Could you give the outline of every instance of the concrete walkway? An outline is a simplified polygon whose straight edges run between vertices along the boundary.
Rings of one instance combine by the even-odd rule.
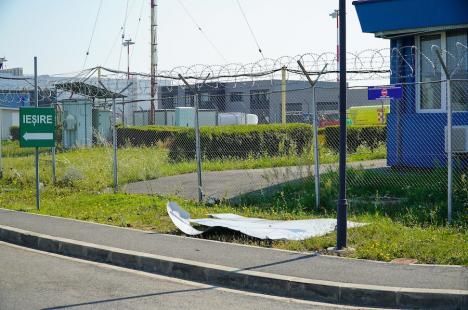
[[[285,167],[258,169],[233,170],[221,171],[211,171],[203,172],[203,190],[205,197],[215,197],[219,199],[231,199],[241,195],[262,190],[279,184],[300,179],[313,174],[313,166],[291,166]],[[197,199],[197,178],[196,173],[185,174],[165,177],[152,180],[130,183],[124,186],[123,190],[127,193],[136,194],[149,194],[176,195],[188,199]],[[369,169],[376,168],[381,168],[386,166],[386,160],[372,160],[349,163],[348,167]],[[337,169],[337,164],[325,164],[320,166],[320,172],[323,173],[332,169]]]
[[[153,259],[158,261],[149,269],[153,272],[218,285],[263,292],[260,283],[264,283],[268,289],[267,293],[277,294],[290,297],[348,304],[396,307],[432,303],[454,303],[446,308],[458,309],[468,303],[468,271],[467,267],[419,265],[401,265],[363,260],[351,259],[239,245],[116,227],[0,209],[0,240],[34,248],[96,261],[109,263],[130,268],[143,269],[148,268],[148,260]],[[313,285],[313,292],[303,292],[306,285]],[[331,289],[339,290],[331,293]],[[429,296],[426,301],[424,296]],[[294,293],[300,289],[300,293]]]

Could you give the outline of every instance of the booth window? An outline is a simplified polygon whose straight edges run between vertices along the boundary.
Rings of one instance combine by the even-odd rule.
[[[435,63],[433,58],[427,58],[427,55],[432,55],[431,47],[434,45],[441,46],[441,34],[437,34],[431,35],[420,36],[420,54],[419,69],[420,95],[420,110],[438,110],[442,109],[441,84],[439,81],[442,79],[442,74],[440,65],[434,65]]]
[[[441,112],[446,110],[447,98],[447,88],[445,82],[440,82],[446,79],[445,75],[437,58],[432,49],[432,46],[439,46],[443,51],[442,56],[446,63],[450,72],[453,72],[451,86],[452,111],[468,111],[468,86],[467,47],[467,30],[462,31],[451,31],[434,34],[422,35],[418,37],[419,53],[417,76],[418,83],[417,101],[420,112]]]
[[[446,48],[449,53],[446,54],[448,70],[452,72],[451,93],[452,107],[453,111],[468,111],[468,56],[467,52],[468,40],[467,31],[456,31],[452,32],[447,32],[446,39]]]

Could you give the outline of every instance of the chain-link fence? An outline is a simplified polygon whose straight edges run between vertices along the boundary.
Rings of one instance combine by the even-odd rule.
[[[40,105],[54,105],[57,112],[57,146],[56,150],[41,149],[41,180],[44,185],[75,186],[94,192],[112,191],[179,196],[189,199],[206,201],[262,205],[272,208],[287,207],[297,211],[314,209],[331,210],[335,208],[338,197],[339,111],[339,86],[334,71],[327,72],[313,88],[296,69],[281,67],[267,72],[259,71],[247,74],[245,70],[230,76],[220,71],[215,80],[204,82],[195,76],[205,76],[204,72],[185,71],[190,85],[159,80],[158,97],[153,100],[147,91],[149,81],[145,75],[135,75],[128,80],[120,73],[95,74],[92,70],[71,79],[52,77],[46,78],[39,91]],[[367,87],[349,86],[347,92],[347,192],[351,209],[361,206],[409,206],[417,208],[436,203],[446,213],[448,182],[447,127],[450,115],[452,120],[453,196],[453,211],[460,219],[466,211],[468,200],[468,79],[458,76],[449,83],[435,79],[415,81],[415,76],[401,74],[402,98],[369,100]],[[28,184],[33,182],[33,149],[18,149],[18,132],[15,121],[15,110],[3,108],[2,116],[2,159],[3,177],[13,184]],[[4,86],[0,92],[0,101],[25,105],[33,99],[27,80],[22,78],[20,86]],[[196,117],[197,113],[200,131],[198,155],[200,166],[198,170]],[[370,79],[370,74],[383,74],[383,68],[373,71],[365,70],[360,73]],[[276,78],[281,70],[289,72],[286,79]],[[318,67],[310,73],[318,76]],[[380,84],[373,80],[367,80],[368,84]],[[446,113],[451,101],[452,113]],[[9,78],[7,84],[19,81]]]

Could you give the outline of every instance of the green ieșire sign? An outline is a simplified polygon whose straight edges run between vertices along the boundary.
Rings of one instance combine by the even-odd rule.
[[[27,107],[20,107],[20,147],[55,147],[55,108]]]

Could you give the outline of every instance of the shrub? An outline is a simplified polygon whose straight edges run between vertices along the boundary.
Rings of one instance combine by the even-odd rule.
[[[289,124],[285,125],[277,124],[270,124],[268,125],[217,126],[201,127],[201,144],[202,156],[207,159],[236,158],[244,159],[250,157],[293,155],[299,155],[310,150],[312,139],[312,129],[310,125],[302,124]],[[195,132],[193,130],[179,133],[171,144],[169,154],[170,159],[175,160],[193,159],[195,155]]]
[[[167,143],[174,140],[177,133],[191,131],[193,131],[193,129],[183,127],[163,126],[153,126],[143,126],[119,127],[117,129],[117,140],[118,146],[123,146],[128,144],[134,146],[154,146],[160,143]]]
[[[218,126],[207,126],[201,127],[201,146],[202,156],[207,159],[240,158],[267,156],[276,156],[292,154],[298,155],[310,150],[312,139],[312,129],[310,125],[304,124],[269,124],[264,125]],[[140,127],[118,128],[118,139],[119,145],[129,144],[135,146],[152,146],[160,142],[169,146],[169,158],[174,161],[191,160],[195,158],[195,132],[193,128],[158,126],[144,126]]]
[[[364,146],[369,148],[373,150],[382,144],[386,143],[386,134],[387,136],[386,126],[376,125],[378,126],[347,126],[347,148],[348,152],[354,153],[359,146]],[[326,127],[324,131],[325,141],[325,146],[330,149],[334,150],[335,152],[339,152],[339,126],[333,126],[329,127]]]
[[[13,141],[18,141],[19,139],[19,126],[11,126],[10,129],[10,134],[12,138]]]

